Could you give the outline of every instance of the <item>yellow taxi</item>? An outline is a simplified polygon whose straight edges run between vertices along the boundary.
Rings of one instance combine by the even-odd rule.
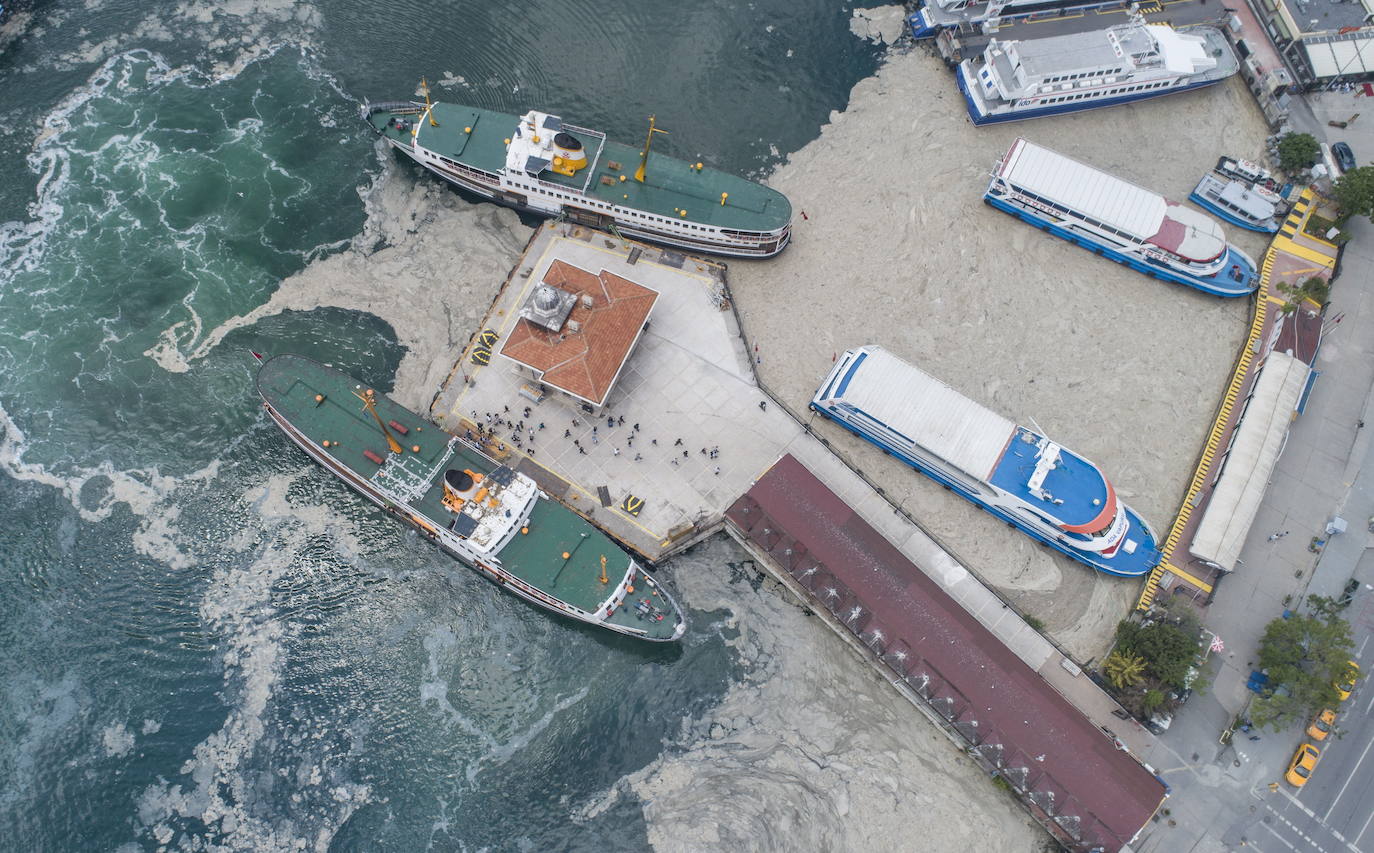
[[[1336,688],[1340,700],[1343,701],[1349,698],[1353,690],[1360,673],[1360,669],[1356,661],[1348,661],[1348,668],[1342,675],[1338,676],[1333,686]]]
[[[1319,760],[1320,754],[1319,750],[1310,744],[1303,743],[1295,754],[1285,774],[1285,778],[1292,786],[1301,787],[1305,785]]]
[[[1322,741],[1326,739],[1334,726],[1336,715],[1333,709],[1323,709],[1312,721],[1307,730],[1307,735],[1317,741]]]

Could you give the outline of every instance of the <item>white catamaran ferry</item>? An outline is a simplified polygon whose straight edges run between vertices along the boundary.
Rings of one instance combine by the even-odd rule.
[[[1217,296],[1238,297],[1254,292],[1259,282],[1255,262],[1240,249],[1228,243],[1220,225],[1210,217],[1019,137],[998,163],[984,197],[986,202],[1050,233],[1151,276],[1183,284]]]
[[[1214,27],[1197,27],[1181,33],[1166,25],[1133,21],[1104,30],[1017,41],[991,41],[978,60],[965,59],[955,73],[972,119],[977,125],[1050,116],[1127,103],[1213,85],[1238,71],[1238,61],[1222,33]]]
[[[1120,501],[1112,485],[1095,465],[1038,433],[989,410],[881,348],[873,345],[846,351],[815,393],[810,407],[1041,542],[1104,573],[1132,578],[1147,574],[1160,560],[1156,534],[1136,512]]]
[[[651,120],[644,148],[636,149],[609,139],[601,132],[564,123],[559,116],[533,110],[518,116],[473,107],[428,102],[423,103],[401,102],[370,104],[362,108],[364,118],[391,146],[441,178],[478,195],[538,216],[564,216],[576,223],[682,249],[738,257],[769,257],[782,251],[790,241],[791,204],[783,194],[761,184],[705,166],[650,151],[655,135],[664,133]]]

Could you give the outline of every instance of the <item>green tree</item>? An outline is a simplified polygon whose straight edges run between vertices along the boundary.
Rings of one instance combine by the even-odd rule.
[[[1186,686],[1188,671],[1194,664],[1199,650],[1199,640],[1196,633],[1187,633],[1174,624],[1158,622],[1145,626],[1124,619],[1117,627],[1117,649],[1126,654],[1138,656],[1145,660],[1148,671],[1166,686],[1181,689]]]
[[[1271,693],[1253,701],[1251,708],[1251,721],[1277,731],[1286,726],[1312,716],[1323,708],[1335,706],[1340,700],[1333,683],[1348,671],[1353,644],[1349,623],[1333,614],[1325,613],[1321,615],[1294,615],[1287,619],[1278,618],[1268,624],[1260,643],[1259,664],[1268,674]]]
[[[1313,135],[1305,133],[1287,133],[1277,144],[1280,167],[1284,172],[1294,172],[1308,168],[1317,163],[1320,157],[1320,144]]]
[[[1162,707],[1165,701],[1165,694],[1158,690],[1148,690],[1144,695],[1141,702],[1141,708],[1144,713],[1148,715],[1152,715]]]
[[[1335,181],[1332,188],[1332,193],[1343,214],[1364,216],[1368,218],[1374,218],[1374,166],[1361,166],[1347,172]]]
[[[1319,306],[1324,306],[1329,297],[1330,289],[1329,282],[1318,276],[1312,276],[1297,285],[1278,281],[1276,288],[1288,297],[1281,307],[1282,313],[1286,315],[1294,313],[1304,300],[1310,299]]]
[[[1103,668],[1112,684],[1119,689],[1125,689],[1133,686],[1143,681],[1145,666],[1145,662],[1141,657],[1114,652],[1103,661]]]

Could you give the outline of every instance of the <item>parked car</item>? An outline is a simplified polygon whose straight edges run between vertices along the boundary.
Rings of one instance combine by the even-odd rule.
[[[1317,741],[1324,741],[1333,728],[1336,717],[1335,711],[1331,709],[1324,709],[1313,719],[1307,730],[1308,735]]]
[[[1353,660],[1348,662],[1348,667],[1343,674],[1339,675],[1333,685],[1336,689],[1340,700],[1344,701],[1350,697],[1360,673],[1360,669],[1357,663]]]
[[[1310,744],[1303,743],[1295,754],[1286,772],[1285,779],[1295,787],[1301,787],[1305,785],[1314,769],[1320,757],[1320,751]]]
[[[1343,172],[1353,170],[1358,166],[1352,150],[1348,144],[1344,142],[1338,142],[1332,145],[1331,150],[1334,158]]]

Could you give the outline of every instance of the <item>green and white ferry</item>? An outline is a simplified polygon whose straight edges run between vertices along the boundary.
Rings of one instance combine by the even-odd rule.
[[[784,194],[758,183],[705,166],[650,151],[655,134],[665,132],[655,127],[653,118],[642,150],[608,140],[604,133],[564,123],[559,116],[533,110],[518,116],[472,107],[430,102],[427,93],[425,102],[368,103],[361,112],[369,123],[390,145],[440,177],[474,193],[532,214],[564,217],[576,223],[682,249],[736,257],[771,257],[788,245],[793,208]]]
[[[281,355],[262,361],[255,383],[270,417],[295,444],[362,495],[415,528],[441,548],[496,584],[531,603],[579,621],[645,640],[664,642],[680,639],[686,628],[685,618],[671,595],[598,528],[543,493],[532,479],[491,458],[476,444],[449,433],[338,370],[298,355]]]

